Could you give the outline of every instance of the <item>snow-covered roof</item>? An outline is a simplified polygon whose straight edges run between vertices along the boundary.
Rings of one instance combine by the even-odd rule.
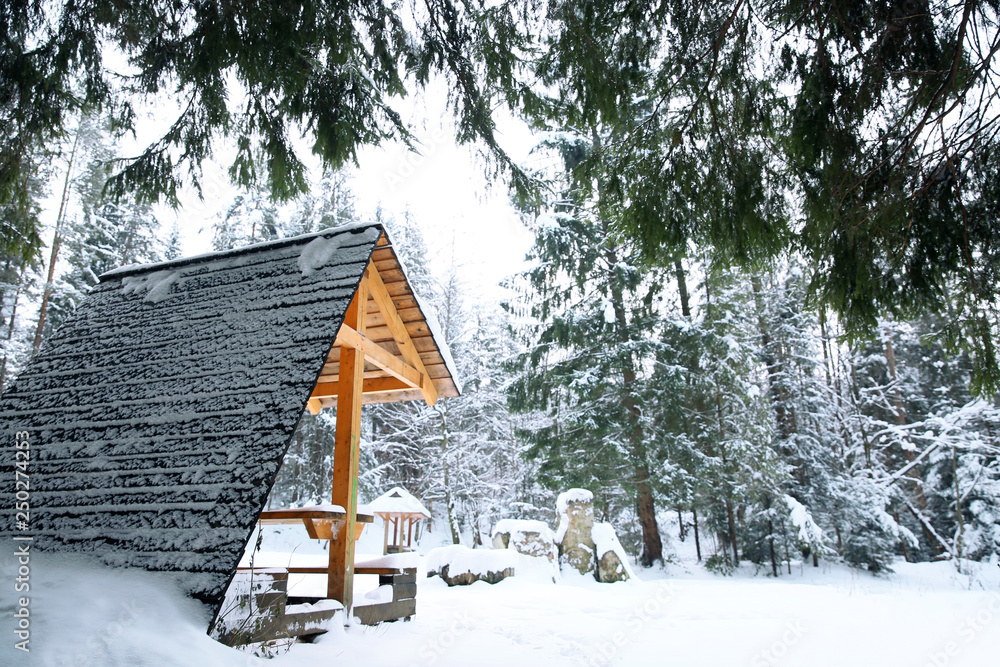
[[[431,518],[430,512],[417,498],[401,487],[394,487],[367,505],[373,515],[392,513],[405,514],[421,514],[426,518]]]
[[[156,265],[128,267],[108,273],[0,399],[0,431],[7,453],[0,462],[0,476],[14,480],[14,432],[27,432],[30,445],[31,521],[26,531],[16,530],[14,483],[0,489],[0,535],[9,540],[12,533],[32,536],[34,550],[84,552],[110,565],[181,573],[190,594],[217,609],[263,506],[302,411],[330,362],[329,355],[346,311],[370,262],[390,266],[394,253],[381,225],[372,223]],[[411,293],[402,272],[385,280],[393,296]],[[439,395],[455,395],[445,364],[441,365]],[[426,334],[413,342],[436,353],[445,344]]]

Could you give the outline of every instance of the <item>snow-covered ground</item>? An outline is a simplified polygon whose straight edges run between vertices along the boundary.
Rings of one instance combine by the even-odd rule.
[[[543,665],[677,665],[681,666],[796,665],[843,667],[847,665],[952,665],[989,666],[1000,662],[1000,595],[994,578],[992,590],[963,590],[968,580],[954,577],[948,564],[901,566],[896,576],[883,581],[836,566],[776,580],[753,576],[661,578],[649,576],[642,583],[605,585],[566,575],[559,585],[514,577],[492,586],[484,583],[450,589],[437,578],[420,582],[417,614],[413,621],[372,628],[361,627],[323,637],[314,645],[297,645],[275,661],[275,665],[305,667],[335,657],[343,663],[376,666],[425,665]]]
[[[500,583],[448,588],[439,578],[419,579],[416,617],[410,622],[333,629],[313,644],[295,644],[268,662],[219,645],[200,633],[197,605],[164,591],[160,579],[143,573],[102,572],[65,559],[33,560],[32,654],[14,651],[9,630],[0,651],[1,665],[265,665],[302,667],[325,664],[380,666],[510,665],[555,667],[563,665],[793,666],[860,665],[934,667],[957,665],[975,667],[1000,665],[1000,568],[996,563],[968,563],[966,575],[957,573],[952,563],[895,564],[895,574],[879,577],[828,562],[818,568],[796,563],[777,580],[746,566],[731,577],[714,575],[686,557],[691,545],[674,541],[672,548],[682,562],[651,570],[636,569],[640,580],[608,585],[564,572],[559,583],[552,583],[543,561]],[[284,527],[264,539],[260,559],[287,559],[289,554],[321,556],[321,548]],[[381,526],[372,526],[361,538],[358,551],[373,553],[381,546]],[[422,552],[441,543],[442,536],[430,533],[421,543]],[[14,604],[5,593],[0,611],[7,617]],[[375,584],[359,578],[359,596]]]

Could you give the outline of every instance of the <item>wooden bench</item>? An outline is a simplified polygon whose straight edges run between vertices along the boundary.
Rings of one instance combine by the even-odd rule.
[[[291,605],[287,603],[287,571],[279,568],[242,568],[237,572],[248,575],[247,589],[245,597],[240,590],[221,611],[211,634],[219,641],[232,646],[290,638],[300,638],[307,639],[326,632],[327,623],[344,607],[338,600],[318,600],[311,603]]]
[[[344,607],[339,601],[318,597],[288,596],[288,575],[293,574],[323,574],[329,576],[329,567],[315,566],[290,566],[278,568],[237,567],[237,573],[250,573],[251,578],[259,577],[261,581],[253,583],[249,606],[256,616],[253,627],[247,628],[245,622],[236,628],[229,628],[218,635],[219,641],[248,643],[286,637],[307,637],[325,632],[325,623]],[[415,613],[416,580],[415,553],[384,556],[356,563],[353,571],[355,575],[378,575],[380,590],[391,586],[391,596],[386,592],[383,597],[392,599],[354,606],[351,613],[361,624],[370,625],[402,619],[409,620]],[[317,506],[308,508],[264,511],[259,518],[259,524],[303,524],[310,538],[331,540],[347,516],[339,507]],[[356,514],[358,524],[371,523],[375,517],[369,514]]]

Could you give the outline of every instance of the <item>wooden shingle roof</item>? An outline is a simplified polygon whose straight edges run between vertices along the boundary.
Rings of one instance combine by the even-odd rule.
[[[0,399],[0,435],[5,441],[0,476],[14,480],[14,432],[28,432],[30,445],[31,517],[26,531],[15,523],[15,490],[12,481],[0,487],[0,536],[31,535],[35,550],[88,553],[109,565],[173,572],[190,594],[217,609],[263,506],[305,405],[324,400],[317,379],[335,372],[336,340],[346,311],[363,276],[371,274],[372,258],[388,267],[384,282],[406,323],[439,396],[457,395],[458,389],[444,342],[434,337],[404,277],[392,273],[399,262],[380,224],[328,230],[317,234],[150,266],[121,269],[104,275],[94,290]],[[413,386],[397,390],[393,400],[412,398]],[[367,332],[378,341],[378,325]]]

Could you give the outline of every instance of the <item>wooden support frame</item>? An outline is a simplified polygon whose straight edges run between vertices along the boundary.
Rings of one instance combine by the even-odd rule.
[[[432,406],[437,402],[438,393],[413,343],[377,270],[374,266],[369,266],[365,273],[372,297],[386,321],[387,325],[404,361],[419,372],[422,380],[419,386],[424,399],[428,405]]]
[[[344,348],[350,348],[361,352],[366,359],[394,377],[406,383],[409,387],[420,388],[426,375],[416,368],[401,361],[384,348],[368,338],[362,333],[345,324],[343,324],[338,334],[336,344],[341,348],[341,356],[343,360]],[[343,370],[343,362],[340,366]]]
[[[419,396],[429,405],[434,405],[438,398],[438,390],[415,345],[377,268],[373,262],[366,268],[362,281],[367,287],[364,305],[359,312],[359,319],[352,322],[343,321],[334,344],[343,359],[345,348],[359,351],[365,361],[379,370],[365,374],[379,377],[365,377],[361,392],[368,397],[364,402],[383,402],[387,400],[412,400]],[[384,321],[377,326],[387,329],[400,353],[398,357],[368,337],[358,323],[368,315],[367,300],[369,296]],[[306,407],[315,415],[339,396],[339,380],[318,382]],[[352,308],[359,301],[356,295]]]

